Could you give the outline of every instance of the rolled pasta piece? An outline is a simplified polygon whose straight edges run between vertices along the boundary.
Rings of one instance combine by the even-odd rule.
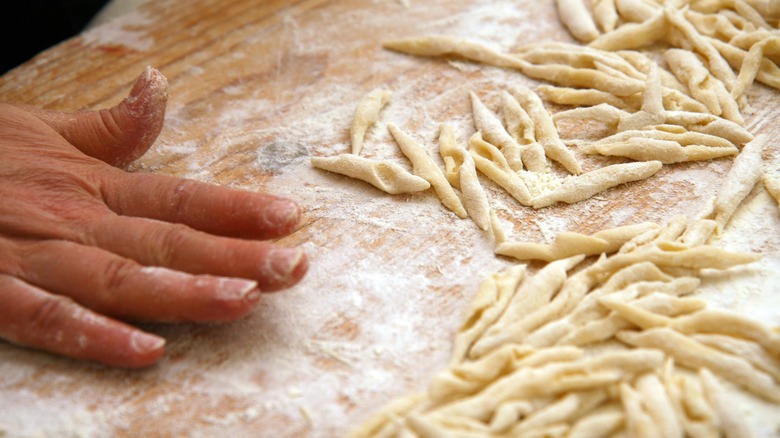
[[[511,429],[511,436],[522,436],[526,433],[556,424],[566,424],[588,412],[605,401],[607,397],[606,391],[600,390],[591,390],[593,391],[575,392],[567,394],[550,404],[526,416],[518,422],[517,416],[507,416],[502,424],[496,424],[497,415],[491,423],[491,429],[495,432],[504,430],[515,424]]]
[[[440,408],[439,412],[487,422],[501,404],[508,400],[530,399],[554,396],[566,392],[602,388],[650,370],[660,367],[663,362],[663,355],[660,351],[639,348],[626,351],[607,352],[571,362],[555,363],[535,369],[522,368],[505,376],[471,397],[455,401]]]
[[[631,22],[638,22],[640,23],[653,17],[659,12],[660,8],[659,6],[643,0],[615,0],[618,13],[625,20]]]
[[[742,357],[758,369],[772,375],[775,380],[780,382],[780,359],[756,342],[732,336],[720,334],[701,333],[690,335],[693,339],[707,346],[738,357]]]
[[[458,56],[473,61],[495,66],[522,70],[525,66],[524,62],[513,56],[501,53],[483,44],[478,43],[443,35],[431,35],[415,38],[403,39],[383,42],[383,47],[392,50],[418,56]]]
[[[680,49],[671,49],[666,51],[664,57],[667,63],[678,78],[687,85],[694,98],[703,103],[712,114],[720,116],[744,126],[744,119],[740,113],[738,104],[722,82],[710,74],[709,70],[692,51]]]
[[[589,42],[598,37],[599,33],[588,9],[583,0],[556,0],[557,9],[560,20],[573,36],[583,42]]]
[[[675,142],[682,146],[700,145],[710,147],[733,147],[734,145],[728,140],[717,136],[694,131],[688,131],[685,126],[660,124],[648,128],[623,131],[595,142],[594,144],[609,144],[628,140],[633,138],[663,140]]]
[[[352,154],[359,155],[362,149],[366,132],[372,125],[378,121],[379,113],[389,100],[392,94],[390,91],[378,88],[373,90],[361,100],[356,109],[350,132],[351,136],[352,150]]]
[[[523,169],[523,164],[521,156],[521,150],[518,144],[503,127],[500,120],[489,110],[472,91],[470,95],[472,105],[474,121],[477,130],[481,132],[483,138],[488,142],[498,147],[503,154],[510,168],[514,171],[518,171]]]
[[[511,257],[521,260],[534,260],[553,261],[581,254],[589,255],[602,253],[608,244],[607,240],[572,232],[559,233],[553,244],[545,244],[530,242],[505,242],[497,244],[494,252],[497,254]]]
[[[522,87],[512,87],[511,93],[530,116],[534,123],[536,140],[541,144],[544,149],[546,156],[560,163],[566,170],[575,175],[582,172],[581,166],[572,152],[561,140],[559,136],[551,115],[546,109],[538,95],[529,89]]]
[[[702,35],[695,28],[685,17],[681,11],[669,8],[664,10],[664,14],[672,27],[680,32],[687,43],[707,60],[707,66],[712,75],[724,83],[727,90],[732,91],[736,81],[736,76],[730,66],[713,45]]]
[[[695,270],[708,269],[727,269],[731,267],[753,262],[761,258],[760,254],[748,253],[739,253],[727,251],[721,248],[705,245],[690,247],[667,241],[660,240],[637,248],[630,252],[620,253],[593,265],[589,271],[589,275],[596,277],[609,275],[627,266],[643,262],[650,262],[661,268],[683,268]]]
[[[481,285],[469,308],[464,322],[455,338],[452,359],[453,364],[461,362],[467,356],[472,345],[500,316],[516,292],[519,285],[526,273],[526,265],[518,265],[488,277]]]
[[[709,333],[722,334],[755,342],[771,353],[780,356],[780,334],[774,332],[767,327],[750,319],[728,312],[716,310],[706,310],[675,319],[672,324],[673,329],[687,334],[700,333]]]
[[[625,423],[625,417],[621,409],[614,406],[607,406],[577,420],[574,424],[567,438],[601,438],[612,437],[615,432]]]
[[[425,179],[415,176],[394,163],[372,160],[360,157],[353,154],[343,154],[335,157],[312,157],[311,161],[314,166],[320,169],[344,175],[364,181],[383,191],[392,194],[409,193],[427,190],[431,186]]]
[[[707,134],[725,139],[735,145],[741,145],[751,141],[754,137],[748,130],[738,124],[720,117],[709,114],[685,111],[664,111],[665,123],[683,126],[688,130]]]
[[[490,208],[487,196],[479,181],[473,159],[466,149],[457,145],[452,125],[442,124],[439,138],[440,146],[440,151],[446,167],[446,176],[452,186],[460,188],[463,204],[468,214],[480,229],[487,231],[490,227]]]
[[[527,144],[536,142],[534,122],[513,96],[505,90],[501,91],[502,101],[502,105],[503,115],[505,120],[507,131],[518,144]]]
[[[577,108],[556,113],[553,117],[554,122],[565,120],[593,120],[605,123],[614,128],[616,128],[621,119],[629,115],[627,111],[613,106],[607,103],[603,103],[594,106]]]
[[[726,60],[733,69],[740,69],[748,56],[748,52],[723,41],[713,38],[707,37],[707,41],[715,47]],[[780,89],[780,69],[775,62],[766,58],[762,58],[755,79],[764,84],[771,87]]]
[[[722,147],[698,146],[682,146],[677,142],[666,140],[639,138],[631,138],[621,142],[594,145],[585,153],[595,153],[607,156],[618,156],[640,161],[659,161],[666,164],[694,161],[708,160],[728,156],[736,155],[739,151],[736,146]]]
[[[653,328],[642,332],[624,331],[617,334],[618,339],[630,345],[643,348],[655,348],[663,351],[674,359],[676,363],[694,369],[705,367],[753,393],[765,399],[776,403],[780,402],[780,388],[775,383],[771,376],[752,367],[748,362],[741,358],[729,355],[708,347],[670,328]]]
[[[525,184],[509,166],[501,152],[494,146],[486,142],[482,139],[481,135],[478,131],[469,140],[469,150],[477,168],[490,179],[507,191],[510,195],[523,205],[530,205],[531,199],[530,192]]]
[[[727,393],[714,374],[706,368],[699,369],[699,378],[706,397],[714,408],[719,418],[721,427],[723,431],[725,438],[749,438],[753,435],[750,427],[745,420],[745,414],[736,409],[732,401],[732,397]]]
[[[768,37],[752,45],[742,64],[734,87],[731,94],[734,99],[740,99],[744,94],[756,78],[761,68],[762,62],[765,58],[765,52],[768,51],[780,55],[780,37],[773,37],[775,38]]]
[[[688,436],[699,437],[713,437],[720,436],[720,427],[716,413],[704,394],[702,387],[698,379],[679,373],[674,373],[674,375],[664,376],[665,385],[675,406],[675,410]]]
[[[468,360],[452,364],[444,371],[434,377],[428,389],[428,394],[434,406],[445,403],[457,397],[473,394],[496,379],[507,370],[513,370],[528,365],[529,359],[537,354],[537,350],[529,346],[513,344],[507,344],[496,350],[475,360]],[[582,353],[579,349],[572,348],[568,351],[574,352],[570,360],[581,357]]]
[[[533,121],[525,109],[520,106],[515,97],[506,91],[502,91],[503,112],[508,132],[519,145],[520,158],[523,164],[532,172],[545,172],[547,168],[544,148],[536,141],[535,126]]]
[[[610,51],[614,51],[632,49],[637,49],[649,46],[665,38],[669,28],[669,24],[663,12],[659,11],[656,15],[651,18],[640,23],[631,23],[625,24],[610,32],[601,35],[597,38],[589,43],[589,47]]]
[[[643,90],[644,86],[641,80],[630,78],[617,78],[610,74],[591,68],[580,68],[562,64],[535,64],[518,58],[523,73],[532,78],[547,81],[561,86],[581,88],[592,88],[611,93],[619,97],[630,96]]]
[[[616,251],[629,240],[655,226],[652,222],[615,228],[601,231],[589,236],[578,233],[570,232],[560,233],[552,244],[545,244],[526,242],[501,242],[494,248],[497,254],[513,257],[522,260],[530,260],[534,259],[548,261],[552,261],[580,255],[596,255],[604,253],[611,253]]]
[[[769,193],[775,200],[780,207],[780,177],[775,176],[764,173],[762,180],[766,189]]]
[[[647,413],[643,406],[643,401],[639,393],[626,382],[622,382],[619,387],[620,399],[623,405],[626,423],[626,429],[630,437],[643,438],[650,438],[663,436],[658,428],[658,425],[653,422],[653,418]]]
[[[766,135],[760,135],[746,145],[734,161],[733,165],[720,188],[715,201],[713,212],[710,218],[717,222],[716,232],[720,233],[740,204],[751,191],[762,175],[762,153],[767,139]]]
[[[445,206],[461,218],[465,218],[468,216],[458,196],[449,183],[441,170],[431,158],[419,144],[395,125],[391,123],[388,128],[404,154],[412,162],[415,174],[428,181],[435,190],[441,201]]]
[[[594,89],[582,89],[545,85],[541,85],[535,89],[539,95],[544,99],[560,105],[566,105],[580,107],[591,107],[603,104],[607,104],[613,107],[625,110],[634,107],[626,101],[630,99],[617,97],[610,93]],[[557,113],[553,116],[556,121],[559,113]],[[574,110],[587,109],[589,108],[577,108]]]
[[[612,32],[617,26],[619,19],[615,3],[615,0],[595,0],[593,7],[593,19],[604,32]]]
[[[529,314],[545,306],[556,292],[561,288],[567,277],[567,272],[586,258],[581,255],[566,259],[555,261],[546,265],[534,275],[526,278],[520,286],[517,292],[500,318],[485,333],[486,337],[494,336],[507,331],[507,326]],[[475,345],[475,350],[479,344],[479,340]]]
[[[557,188],[532,200],[532,206],[537,209],[549,206],[557,202],[565,202],[570,204],[582,201],[591,197],[596,194],[618,185],[633,181],[645,179],[653,175],[661,169],[662,163],[658,161],[643,162],[612,165],[576,176],[570,176]]]

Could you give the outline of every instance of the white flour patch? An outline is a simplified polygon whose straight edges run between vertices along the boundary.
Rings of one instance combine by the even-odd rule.
[[[87,31],[80,35],[85,45],[108,46],[123,46],[130,49],[143,52],[152,48],[154,44],[154,39],[143,29],[149,27],[154,23],[154,19],[143,12],[138,10],[133,11],[121,16],[110,22]]]

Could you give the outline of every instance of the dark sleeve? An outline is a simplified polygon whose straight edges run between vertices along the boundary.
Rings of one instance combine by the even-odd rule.
[[[89,21],[102,7],[106,0],[24,0],[14,1],[6,0],[1,2],[0,11],[0,44],[2,48],[0,59],[0,75],[27,61],[42,51],[54,45],[79,33]]]

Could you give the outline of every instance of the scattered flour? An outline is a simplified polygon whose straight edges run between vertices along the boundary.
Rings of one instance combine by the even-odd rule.
[[[143,29],[154,25],[154,18],[140,10],[135,10],[118,17],[114,20],[106,24],[94,28],[85,32],[81,36],[84,44],[108,47],[113,46],[122,46],[134,50],[142,52],[147,51],[154,46],[154,39]]]
[[[288,89],[283,70],[267,74],[261,88],[276,91],[272,96],[257,94],[254,83],[231,82],[220,89],[226,97],[222,106],[198,108],[173,93],[164,130],[154,149],[137,164],[137,169],[166,171],[165,163],[174,163],[188,177],[211,182],[216,169],[239,169],[250,178],[236,183],[236,187],[294,197],[305,208],[303,229],[282,244],[301,243],[311,258],[311,270],[301,284],[284,293],[267,295],[253,316],[225,325],[152,325],[147,328],[169,339],[168,353],[160,365],[142,373],[105,369],[0,344],[0,399],[14,401],[13,409],[0,409],[0,429],[16,435],[72,436],[141,435],[245,435],[248,430],[267,431],[270,426],[276,436],[339,436],[396,397],[424,390],[433,375],[448,363],[453,336],[465,309],[484,277],[514,263],[494,256],[491,238],[467,220],[459,220],[443,207],[432,193],[393,197],[360,182],[311,168],[308,157],[334,155],[348,151],[348,130],[357,100],[376,85],[388,86],[395,93],[379,124],[368,133],[364,155],[385,158],[409,166],[385,129],[391,121],[413,134],[436,157],[439,123],[452,122],[462,145],[473,130],[467,98],[470,89],[489,94],[487,103],[495,106],[498,91],[508,84],[535,84],[517,73],[460,62],[430,64],[435,73],[415,77],[415,69],[427,61],[379,50],[369,60],[339,59],[330,53],[349,53],[366,43],[340,35],[347,22],[378,28],[387,20],[370,7],[345,11],[323,9],[317,25],[304,25],[297,18],[285,17],[280,23],[294,56],[321,56],[330,72],[305,89]],[[649,220],[664,222],[669,214],[695,214],[727,168],[691,165],[658,174],[653,206],[609,208],[624,192],[614,191],[574,206],[549,208],[544,215],[520,206],[489,181],[481,180],[511,239],[548,242],[563,230],[590,232],[607,227]],[[766,257],[755,265],[708,278],[702,295],[707,301],[779,326],[780,300],[769,285],[780,284],[780,221],[777,208],[760,190],[736,216],[719,243],[731,249],[761,251]],[[373,1],[375,7],[389,4],[421,33],[444,33],[477,39],[507,49],[553,34],[567,40],[551,6],[521,5],[513,0],[493,1],[477,0],[469,8],[450,1],[433,8],[418,0],[407,9],[388,1]],[[121,45],[141,52],[155,45],[144,29],[153,19],[138,13],[83,34],[85,44]],[[755,408],[749,413],[760,431],[770,430],[778,411],[738,393],[737,400]],[[215,81],[227,72],[189,65],[174,89],[185,95],[188,81]],[[246,36],[246,43],[225,57],[247,60],[261,55],[251,50],[269,37],[266,33]],[[365,69],[366,84],[344,83],[343,71]],[[387,38],[410,36],[406,27],[389,28]],[[210,127],[204,136],[188,137],[194,125]],[[387,77],[386,62],[407,73]],[[330,43],[334,34],[345,42],[336,48]],[[296,105],[296,111],[285,111],[285,105]],[[47,411],[45,424],[37,420]]]

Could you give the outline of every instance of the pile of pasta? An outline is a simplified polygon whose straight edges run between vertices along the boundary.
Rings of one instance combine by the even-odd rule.
[[[760,159],[761,143],[752,141],[738,157],[715,202],[695,220],[679,216],[663,226],[651,226],[622,244],[603,234],[599,237],[617,249],[610,257],[602,245],[603,255],[589,266],[585,260],[591,248],[562,246],[567,254],[531,275],[524,263],[487,277],[480,287],[457,334],[449,367],[435,377],[425,393],[397,400],[349,435],[353,437],[614,437],[748,437],[753,436],[742,412],[735,408],[723,380],[770,402],[780,404],[780,332],[728,311],[708,309],[706,302],[695,297],[705,272],[727,269],[759,260],[759,254],[731,252],[708,243],[721,224],[725,225],[735,210],[761,176],[755,169]]]
[[[469,217],[495,239],[495,253],[519,259],[549,262],[534,275],[522,264],[488,277],[481,286],[456,337],[452,361],[424,393],[395,402],[350,435],[354,437],[612,436],[651,437],[751,437],[743,415],[729,403],[724,380],[772,403],[780,404],[780,332],[730,312],[710,309],[695,296],[705,272],[756,262],[761,255],[728,251],[713,244],[743,200],[760,182],[780,203],[780,181],[763,171],[762,152],[769,139],[746,130],[744,114],[751,112],[746,92],[754,80],[780,89],[779,1],[719,0],[557,0],[559,16],[572,35],[589,45],[552,42],[527,45],[506,53],[481,43],[438,34],[386,42],[385,48],[413,55],[454,57],[515,70],[549,84],[537,88],[509,87],[501,92],[501,111],[491,111],[474,92],[470,95],[476,131],[465,146],[457,145],[452,125],[442,124],[438,141],[443,171],[413,137],[391,123],[387,128],[412,164],[413,173],[396,164],[359,157],[364,136],[389,100],[390,92],[376,89],[358,105],[352,129],[352,153],[311,159],[314,166],[363,180],[389,193],[419,192],[433,187],[443,204],[461,218]],[[557,203],[577,203],[618,185],[651,177],[667,164],[722,158],[735,160],[715,199],[694,218],[677,217],[665,224],[630,224],[588,235],[564,231],[550,243],[509,241],[479,181],[477,171],[500,186],[523,207],[541,209]],[[609,134],[599,139],[569,139],[584,154],[621,157],[627,161],[586,172],[558,130],[568,119],[603,122]],[[542,100],[573,108],[550,114]],[[652,45],[653,53],[638,51]]]

